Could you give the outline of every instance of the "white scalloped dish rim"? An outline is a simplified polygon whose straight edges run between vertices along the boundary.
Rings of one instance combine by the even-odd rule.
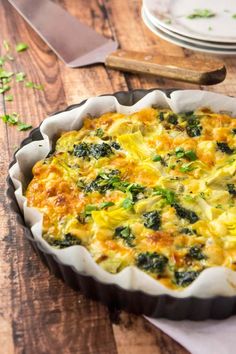
[[[34,141],[22,147],[16,154],[16,163],[10,168],[9,173],[15,188],[15,194],[17,201],[25,220],[26,224],[30,229],[35,240],[39,242],[42,249],[46,252],[53,255],[58,261],[65,265],[71,266],[77,271],[82,274],[92,276],[101,282],[109,284],[115,284],[127,290],[139,290],[151,295],[169,295],[179,298],[185,298],[190,296],[194,296],[200,298],[208,298],[216,296],[236,296],[236,272],[227,268],[221,266],[208,268],[202,271],[195,281],[190,285],[182,290],[173,290],[166,287],[150,276],[134,266],[129,266],[125,268],[117,274],[111,274],[106,271],[95,262],[87,249],[82,246],[73,246],[62,249],[56,249],[49,245],[42,237],[42,222],[43,216],[34,208],[27,207],[27,201],[23,193],[31,175],[33,165],[39,160],[45,158],[51,149],[53,140],[62,131],[68,131],[81,128],[83,120],[87,115],[98,116],[106,112],[119,112],[127,114],[140,110],[142,108],[154,105],[162,107],[170,107],[175,113],[194,110],[200,107],[207,107],[216,112],[227,111],[231,116],[236,116],[236,98],[226,96],[205,91],[193,90],[173,91],[168,98],[163,91],[155,90],[146,94],[145,96],[132,106],[124,106],[119,103],[115,96],[108,96],[94,97],[90,98],[82,105],[69,111],[65,111],[49,117],[42,122],[40,129],[43,139],[39,141]]]

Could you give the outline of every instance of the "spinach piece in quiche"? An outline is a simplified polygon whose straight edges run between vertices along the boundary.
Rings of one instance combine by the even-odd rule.
[[[114,233],[115,238],[119,238],[123,239],[126,244],[130,247],[134,247],[134,244],[135,236],[133,235],[131,230],[130,227],[126,226],[127,227],[120,226],[115,229],[115,235]]]
[[[182,228],[180,231],[181,233],[189,235],[193,235],[196,234],[196,231],[189,228]]]
[[[82,142],[82,143],[74,145],[73,155],[79,157],[88,157],[90,152],[89,148],[89,144],[88,144],[84,142]]]
[[[188,254],[189,257],[196,260],[201,260],[206,259],[206,257],[202,252],[202,247],[198,246],[194,246],[190,248]]]
[[[143,214],[144,222],[144,226],[153,230],[159,230],[159,229],[161,225],[161,220],[160,213],[158,211],[154,210],[154,211],[147,212]]]
[[[186,116],[187,123],[186,130],[187,134],[191,137],[196,137],[201,135],[202,127],[200,124],[200,121],[198,117],[194,115],[189,115],[191,116]]]
[[[234,184],[227,184],[227,188],[229,193],[234,196],[236,196],[236,188]]]
[[[112,150],[110,146],[106,143],[101,143],[103,144],[91,144],[90,147],[90,155],[92,155],[95,159],[99,159],[99,158],[108,156],[112,154]]]
[[[178,116],[177,115],[173,113],[174,114],[170,114],[167,120],[168,122],[169,123],[175,125],[179,124],[178,123]]]
[[[172,206],[174,207],[177,215],[181,218],[186,219],[192,224],[198,221],[199,219],[198,215],[193,211],[190,210],[183,207],[177,203],[174,203]]]
[[[217,142],[217,146],[220,151],[222,152],[230,155],[234,153],[234,150],[230,148],[226,142]]]
[[[83,157],[83,158],[91,156],[95,158],[96,159],[98,159],[102,157],[108,156],[112,154],[112,148],[107,143],[95,144],[90,144],[83,142],[82,143],[74,145],[73,155],[79,157]]]
[[[175,276],[175,280],[176,284],[180,286],[185,287],[189,285],[197,278],[200,273],[200,271],[175,271],[174,276]]]
[[[120,143],[115,142],[117,141],[112,141],[114,142],[111,142],[111,148],[112,146],[115,150],[119,150],[121,148],[119,144]]]
[[[81,245],[81,240],[77,238],[77,237],[70,233],[66,233],[62,239],[56,239],[52,237],[45,237],[45,239],[50,245],[61,249],[64,248],[75,245]]]
[[[159,274],[163,273],[168,262],[168,258],[165,256],[156,252],[145,252],[139,254],[136,260],[136,264],[140,269],[154,273]]]

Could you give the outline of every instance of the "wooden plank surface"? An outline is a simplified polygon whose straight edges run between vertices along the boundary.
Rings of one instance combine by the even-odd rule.
[[[142,318],[122,312],[118,315],[109,313],[106,307],[96,302],[87,299],[82,295],[73,291],[47,271],[26,242],[21,228],[17,225],[15,216],[10,210],[5,194],[5,180],[14,149],[27,134],[18,131],[13,127],[7,127],[0,121],[0,166],[1,170],[0,183],[0,222],[1,227],[0,246],[0,354],[22,353],[26,354],[37,353],[122,354],[163,354],[172,353],[183,354],[188,352],[180,345]],[[45,91],[30,90],[18,85],[13,87],[14,102],[8,103],[7,108],[9,112],[19,112],[23,120],[35,126],[48,114],[61,109],[70,104],[76,103],[87,97],[121,90],[158,87],[163,88],[196,88],[196,86],[145,76],[134,75],[106,69],[100,64],[88,68],[74,69],[67,68],[32,30],[8,3],[7,0],[0,0],[1,44],[4,38],[13,44],[23,41],[29,44],[30,50],[18,55],[17,61],[12,62],[12,70],[25,71],[32,81],[44,83]],[[154,36],[143,24],[140,16],[141,0],[89,0],[57,0],[57,2],[75,16],[104,35],[117,38],[122,49],[147,50],[151,52],[183,56],[203,56],[168,43]],[[219,85],[204,89],[236,96],[236,65],[233,56],[225,59],[228,71],[227,79]]]

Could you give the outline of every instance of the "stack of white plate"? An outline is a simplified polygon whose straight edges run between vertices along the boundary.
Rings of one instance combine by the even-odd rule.
[[[143,0],[142,17],[144,22],[149,29],[158,36],[170,42],[178,45],[182,47],[198,51],[226,55],[236,55],[236,0],[147,0]]]

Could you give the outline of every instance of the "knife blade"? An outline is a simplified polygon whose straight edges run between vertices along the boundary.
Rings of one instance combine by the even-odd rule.
[[[189,82],[204,85],[209,85],[218,83],[224,80],[226,76],[226,69],[224,64],[221,60],[211,59],[199,59],[183,58],[164,55],[153,55],[149,53],[144,53],[132,51],[117,50],[118,44],[115,40],[108,39],[97,33],[89,27],[83,24],[57,4],[49,0],[31,1],[33,0],[8,0],[11,4],[48,45],[66,65],[73,68],[85,66],[97,63],[104,63],[105,65],[114,69],[138,73],[151,74],[180,81]]]

